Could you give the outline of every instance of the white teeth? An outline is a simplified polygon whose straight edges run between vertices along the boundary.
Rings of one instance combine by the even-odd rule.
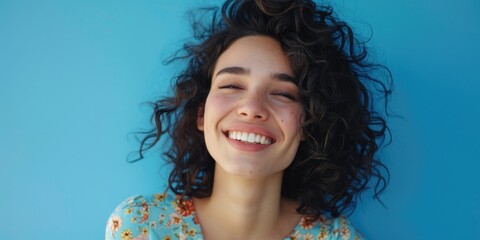
[[[271,143],[271,139],[265,136],[259,135],[259,134],[243,132],[231,131],[227,134],[229,138],[244,142],[262,144],[266,145]]]
[[[255,134],[251,133],[248,135],[248,140],[246,141],[251,142],[255,142]]]
[[[243,132],[241,136],[241,141],[248,141],[248,134],[244,132]]]

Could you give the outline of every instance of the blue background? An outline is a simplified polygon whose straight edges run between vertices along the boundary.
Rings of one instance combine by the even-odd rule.
[[[161,61],[171,55],[190,35],[185,12],[203,1],[103,0],[66,1],[54,0],[35,1],[17,0],[0,0],[0,239],[102,239],[107,218],[116,205],[130,195],[157,192],[164,186],[167,167],[159,160],[160,150],[150,152],[145,160],[130,165],[126,161],[126,156],[138,146],[129,133],[148,128],[149,108],[142,104],[166,92],[170,77],[179,70],[177,65],[163,66]],[[368,36],[373,28],[373,39],[369,43],[377,60],[389,66],[396,82],[391,108],[403,118],[390,118],[394,141],[383,153],[392,176],[389,188],[383,197],[386,208],[365,195],[351,220],[370,239],[480,239],[480,191],[479,182],[480,154],[479,125],[480,111],[479,82],[480,2],[476,0],[447,1],[443,0],[351,0],[334,2],[340,17],[347,20],[361,33]]]

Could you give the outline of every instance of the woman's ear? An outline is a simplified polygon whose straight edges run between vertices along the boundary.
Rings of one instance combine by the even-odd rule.
[[[204,129],[204,104],[200,104],[202,105],[199,105],[197,113],[197,129],[201,131],[205,130]]]

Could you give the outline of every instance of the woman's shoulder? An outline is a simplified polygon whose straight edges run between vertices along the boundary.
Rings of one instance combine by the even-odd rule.
[[[193,213],[193,204],[190,200],[184,201],[180,201],[178,196],[171,192],[146,195],[139,195],[131,197],[127,199],[117,206],[109,218],[107,224],[106,235],[106,239],[157,239],[152,236],[165,237],[170,236],[172,239],[184,235],[184,239],[188,239],[195,236],[199,231],[199,226]]]
[[[167,192],[163,193],[144,195],[139,195],[133,196],[128,198],[122,202],[116,207],[115,212],[119,212],[123,210],[127,213],[129,213],[128,209],[137,208],[147,209],[152,208],[159,208],[163,209],[169,205],[173,201],[176,199],[176,195],[171,192]]]
[[[347,218],[343,216],[336,218],[331,218],[324,216],[322,216],[316,220],[311,220],[307,217],[302,217],[299,223],[295,228],[292,233],[290,239],[308,239],[331,240],[335,239],[348,240],[365,240],[362,234],[361,234],[355,229]]]

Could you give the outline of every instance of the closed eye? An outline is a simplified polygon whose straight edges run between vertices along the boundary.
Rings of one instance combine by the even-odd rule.
[[[241,89],[238,85],[230,84],[226,85],[222,85],[217,88],[221,89]]]
[[[274,95],[284,97],[290,100],[295,101],[297,100],[296,96],[293,95],[293,94],[286,92],[278,92],[273,94]]]

